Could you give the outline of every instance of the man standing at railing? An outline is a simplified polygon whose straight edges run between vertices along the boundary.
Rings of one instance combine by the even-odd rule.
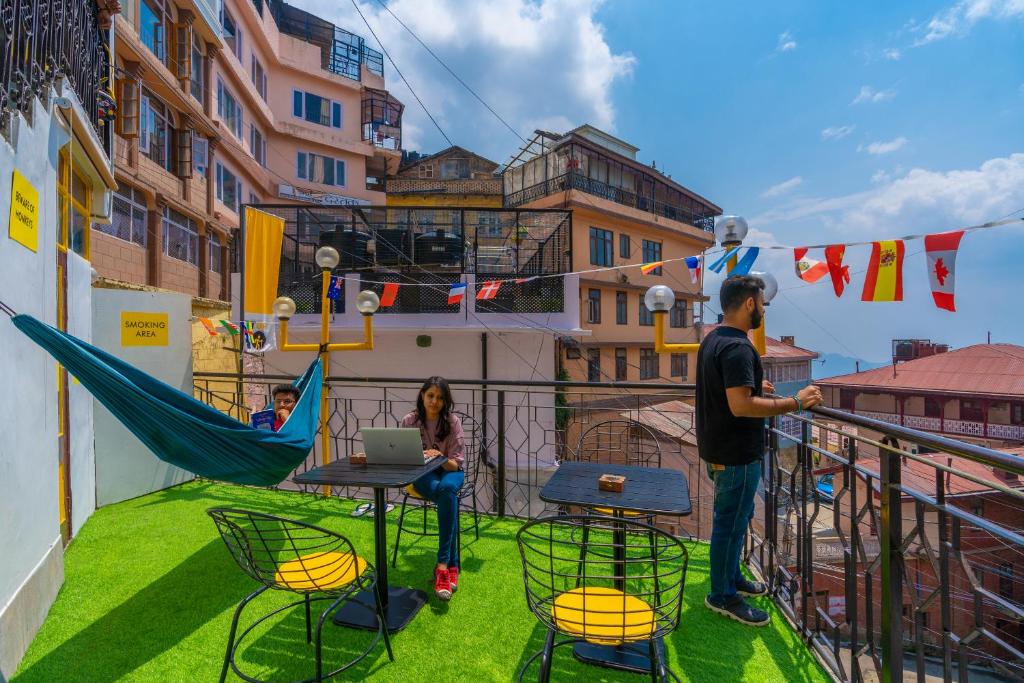
[[[698,352],[696,379],[696,427],[699,455],[706,463],[715,488],[713,525],[710,550],[711,591],[704,601],[708,608],[742,623],[758,626],[769,624],[769,613],[747,603],[743,596],[761,596],[767,593],[766,584],[749,580],[742,574],[739,561],[748,525],[753,515],[755,495],[761,480],[765,438],[765,418],[817,406],[822,400],[820,390],[813,385],[804,388],[794,397],[767,398],[763,395],[775,392],[772,383],[765,381],[760,358],[747,333],[760,326],[764,313],[763,280],[752,276],[735,276],[725,279],[720,290],[720,303],[724,322],[706,336]]]

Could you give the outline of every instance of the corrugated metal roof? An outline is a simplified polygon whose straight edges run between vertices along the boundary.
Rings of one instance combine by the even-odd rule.
[[[910,391],[914,390],[1019,397],[1024,397],[1024,347],[1008,344],[980,344],[891,366],[819,380],[818,385],[861,387]]]
[[[777,339],[766,336],[766,353],[764,357],[769,359],[790,360],[812,360],[818,358],[819,354],[813,351],[796,346],[787,344]],[[703,326],[703,334],[706,335],[719,326],[717,323],[710,323]],[[753,331],[749,331],[748,336],[753,344]]]
[[[671,438],[678,439],[690,445],[696,445],[696,435],[694,421],[694,407],[682,401],[668,401],[656,405],[620,413],[621,416],[645,425]]]

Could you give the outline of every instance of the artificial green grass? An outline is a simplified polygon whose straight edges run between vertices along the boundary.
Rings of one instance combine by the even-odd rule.
[[[372,518],[351,518],[354,502],[309,495],[199,482],[194,482],[98,510],[66,551],[64,586],[12,682],[17,683],[64,681],[217,681],[236,604],[257,586],[234,563],[205,510],[217,506],[238,507],[287,516],[338,531],[350,538],[360,554],[373,561]],[[463,571],[459,591],[447,605],[432,598],[407,628],[392,637],[396,660],[389,663],[382,642],[363,662],[338,677],[348,680],[399,681],[510,681],[522,664],[542,647],[545,632],[526,606],[515,536],[519,521],[482,517],[479,542],[469,532],[463,535]],[[689,544],[691,556],[680,628],[666,642],[670,668],[684,681],[828,681],[825,672],[766,598],[757,601],[772,612],[773,623],[767,628],[748,628],[709,612],[702,603],[708,588],[708,556],[705,544]],[[287,681],[313,677],[312,647],[306,644],[303,610],[299,608],[278,615],[250,634],[240,655],[242,669],[256,678]],[[397,568],[389,570],[390,583],[429,589],[437,539],[403,536]],[[639,681],[645,678],[577,663],[568,646],[556,650],[551,680]],[[371,634],[327,625],[323,628],[325,668],[363,650]],[[242,617],[265,614],[291,596],[269,591],[248,606]],[[388,541],[392,547],[397,512],[389,514]],[[525,679],[536,680],[537,664],[532,664]]]

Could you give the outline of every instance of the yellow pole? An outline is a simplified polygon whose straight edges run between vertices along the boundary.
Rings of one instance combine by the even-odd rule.
[[[760,326],[754,330],[754,335],[753,343],[759,355],[763,356],[766,355],[765,322],[762,316],[762,321]],[[735,268],[738,260],[738,255],[734,255],[728,259],[726,269],[727,274]]]
[[[330,270],[324,269],[322,273],[321,322],[319,354],[322,362],[322,378],[320,421],[322,444],[322,464],[325,465],[330,462],[330,438],[328,424],[328,406],[329,389],[328,382],[330,354],[328,348],[330,335],[329,328],[329,313],[330,299],[328,299],[328,292],[330,280]],[[328,485],[324,485],[323,490],[324,496],[330,496],[332,488]]]
[[[665,331],[665,319],[668,313],[665,311],[657,311],[653,313],[655,330],[655,351],[658,353],[696,353],[699,349],[699,343],[681,343],[675,344],[665,343],[664,339]]]

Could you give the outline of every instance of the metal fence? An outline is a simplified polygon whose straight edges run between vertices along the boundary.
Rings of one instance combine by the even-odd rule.
[[[953,681],[983,674],[990,680],[1020,680],[1024,673],[1024,577],[1018,565],[1024,557],[1024,458],[825,408],[795,417],[798,435],[774,418],[766,431],[765,473],[747,543],[746,562],[768,581],[774,601],[833,675],[839,680],[901,680],[905,671]],[[714,489],[696,452],[691,385],[451,380],[457,410],[473,423],[482,467],[477,483],[481,512],[529,519],[556,511],[537,495],[560,462],[577,456],[577,445],[588,428],[612,420],[630,420],[652,429],[663,467],[681,470],[687,476],[694,513],[686,518],[659,518],[658,524],[674,534],[707,540],[711,534]],[[412,379],[330,377],[331,460],[361,449],[360,428],[396,425],[413,407],[420,381]],[[241,419],[267,403],[271,385],[293,379],[274,375],[238,376],[195,373],[196,396]],[[334,489],[335,496],[370,498],[370,491]],[[316,449],[297,472],[322,463],[318,440]],[[286,479],[281,488],[299,488]],[[609,461],[623,456],[609,451]]]

